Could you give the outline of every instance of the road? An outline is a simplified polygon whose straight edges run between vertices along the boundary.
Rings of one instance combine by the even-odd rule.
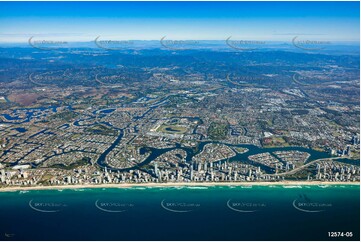
[[[296,168],[290,171],[284,172],[282,173],[272,174],[269,176],[277,176],[288,175],[293,174],[311,165],[317,162],[322,161],[330,160],[343,159],[342,157],[333,157],[331,158],[325,158],[314,160],[302,166]]]

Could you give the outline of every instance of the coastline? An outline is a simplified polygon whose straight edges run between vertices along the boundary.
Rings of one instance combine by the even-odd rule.
[[[102,184],[98,185],[92,184],[70,185],[39,186],[27,187],[8,187],[0,188],[0,192],[26,191],[35,190],[52,190],[75,189],[81,189],[88,188],[92,189],[101,188],[121,188],[144,187],[194,187],[198,186],[202,187],[223,186],[279,186],[310,186],[315,185],[319,186],[334,185],[356,185],[360,186],[360,182],[345,182],[311,181],[283,181],[279,182],[203,182],[175,183],[177,182],[169,183],[139,183],[131,184],[133,183],[111,184]]]

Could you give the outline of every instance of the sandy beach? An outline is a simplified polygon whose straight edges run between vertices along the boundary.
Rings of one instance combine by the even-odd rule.
[[[192,186],[269,186],[273,185],[278,186],[303,186],[316,185],[320,186],[333,185],[360,185],[360,182],[332,182],[310,181],[283,181],[279,182],[200,182],[178,183],[139,183],[131,184],[133,183],[111,184],[101,184],[97,185],[93,184],[65,185],[43,186],[21,187],[4,187],[0,188],[0,192],[22,191],[35,190],[61,190],[66,189],[103,188],[119,188],[142,187],[169,187]]]

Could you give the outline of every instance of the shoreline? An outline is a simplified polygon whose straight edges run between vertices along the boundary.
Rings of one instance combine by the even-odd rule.
[[[82,189],[113,188],[121,188],[144,187],[150,187],[154,188],[159,187],[202,187],[225,186],[273,186],[271,185],[280,186],[302,186],[343,185],[354,185],[360,186],[360,182],[332,182],[324,181],[326,182],[318,181],[283,181],[279,182],[203,182],[175,183],[177,182],[169,183],[139,183],[131,184],[133,183],[111,184],[103,184],[97,185],[93,184],[71,185],[64,185],[44,186],[22,187],[8,187],[0,188],[0,192],[24,191],[37,190],[52,190],[75,189]]]

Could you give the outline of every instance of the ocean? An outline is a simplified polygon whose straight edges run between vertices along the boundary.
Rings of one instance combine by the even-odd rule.
[[[331,240],[360,240],[360,187],[356,185],[304,186],[277,186],[268,186],[156,187],[110,188],[48,190],[0,192],[0,240],[6,240]],[[328,232],[343,232],[342,236],[330,238]]]

